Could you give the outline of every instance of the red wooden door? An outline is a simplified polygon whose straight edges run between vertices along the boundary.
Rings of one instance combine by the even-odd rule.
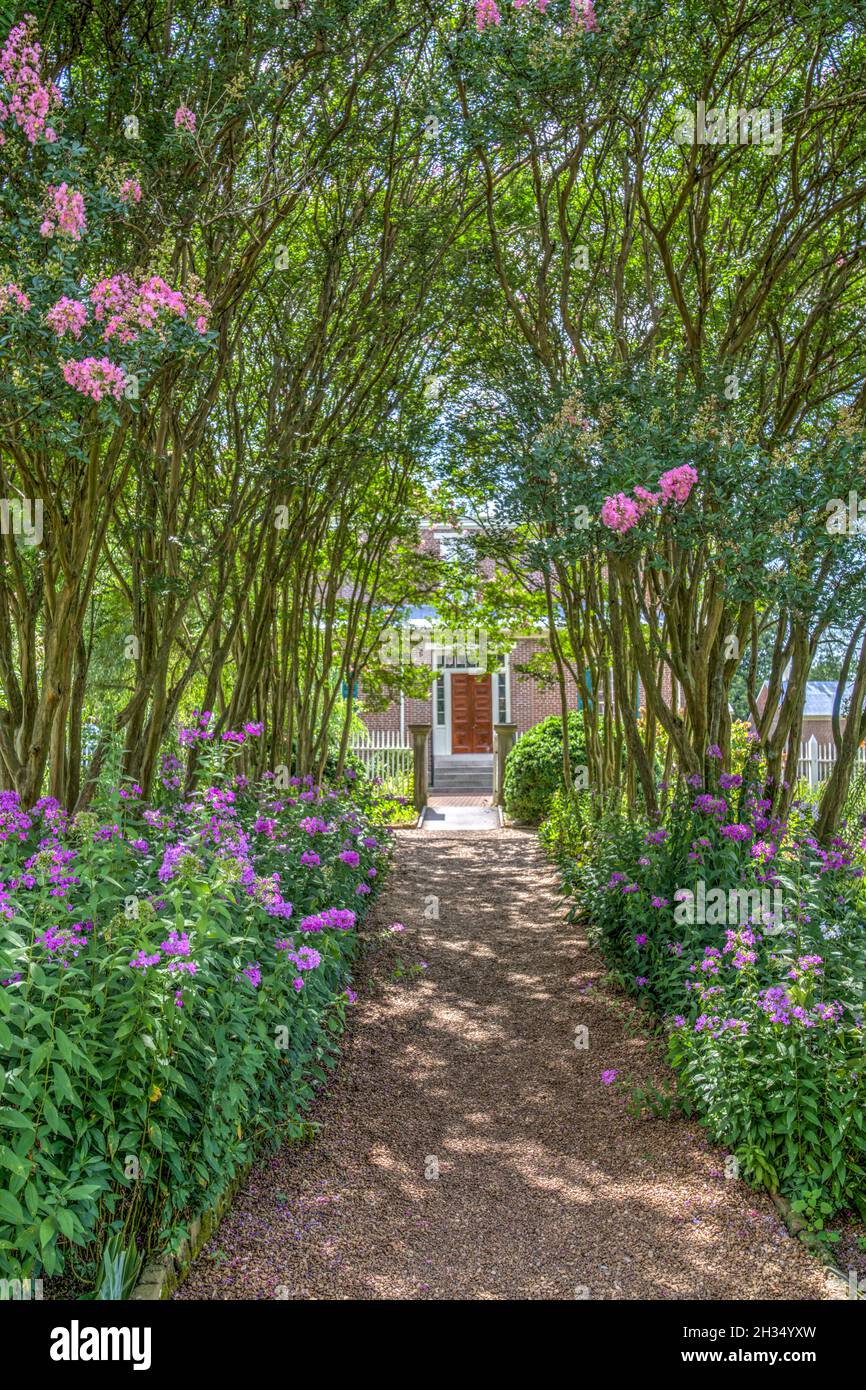
[[[462,673],[451,673],[451,704],[452,754],[492,753],[492,679],[490,674],[475,676]]]

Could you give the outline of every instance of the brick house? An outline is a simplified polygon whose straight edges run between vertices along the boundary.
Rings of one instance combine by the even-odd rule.
[[[434,788],[489,790],[492,785],[493,724],[514,722],[519,736],[548,716],[560,714],[558,686],[548,685],[518,669],[528,663],[534,654],[549,648],[545,631],[533,633],[511,635],[493,673],[474,663],[472,648],[431,654],[430,693],[422,699],[403,697],[380,712],[362,712],[361,719],[371,732],[385,731],[406,737],[410,724],[427,723],[432,725],[430,781]],[[425,531],[423,544],[436,546],[440,553],[472,531],[471,523],[432,526]],[[409,611],[404,617],[407,624],[436,628],[435,609],[428,607]],[[581,706],[576,685],[569,679],[569,707],[576,710]],[[363,679],[357,695],[363,708]]]

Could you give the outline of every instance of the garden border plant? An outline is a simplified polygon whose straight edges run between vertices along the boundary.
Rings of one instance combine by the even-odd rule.
[[[348,1004],[358,930],[390,861],[390,840],[369,821],[370,793],[347,780],[338,788],[315,788],[310,777],[292,777],[285,792],[269,777],[257,784],[217,769],[218,755],[209,764],[210,783],[184,800],[172,790],[158,807],[145,805],[133,785],[106,796],[98,811],[70,817],[49,797],[24,812],[13,792],[0,793],[1,911],[7,920],[0,958],[0,1044],[7,1062],[0,1107],[0,1272],[11,1278],[63,1275],[81,1290],[93,1287],[104,1250],[112,1240],[133,1257],[181,1250],[198,1216],[226,1191],[265,1142],[304,1133],[304,1113],[333,1066]],[[241,732],[240,742],[262,735],[253,723]]]
[[[576,859],[567,847],[559,856],[564,890],[575,898],[570,915],[583,914],[620,984],[651,1007],[668,1030],[668,1051],[685,1107],[693,1109],[714,1140],[731,1150],[740,1176],[781,1196],[818,1236],[836,1211],[851,1206],[866,1217],[866,1117],[863,1110],[866,935],[861,845],[838,838],[826,849],[812,835],[813,806],[795,799],[787,822],[776,816],[762,790],[761,756],[753,750],[738,773],[717,773],[715,792],[704,792],[699,774],[681,781],[663,816],[655,819],[612,808],[596,823]],[[607,1084],[626,1084],[617,1072],[606,1071]],[[555,850],[562,840],[549,830],[546,843]],[[755,893],[771,891],[769,910],[761,903]]]

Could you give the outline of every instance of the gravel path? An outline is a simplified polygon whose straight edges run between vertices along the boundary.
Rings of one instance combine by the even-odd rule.
[[[664,1072],[650,1042],[626,1023],[633,1007],[602,982],[604,966],[578,927],[567,926],[554,875],[532,833],[507,830],[473,835],[398,833],[398,863],[368,929],[368,944],[343,1055],[329,1092],[318,1102],[319,1137],[307,1147],[287,1147],[261,1161],[176,1297],[183,1299],[317,1298],[596,1299],[815,1299],[829,1296],[822,1269],[803,1247],[786,1235],[770,1200],[723,1176],[724,1159],[691,1121],[634,1121],[599,1079],[604,1068],[622,1068],[644,1077]],[[574,1047],[575,1029],[589,1028],[589,1050]],[[434,906],[429,895],[439,899],[439,921],[424,917]]]

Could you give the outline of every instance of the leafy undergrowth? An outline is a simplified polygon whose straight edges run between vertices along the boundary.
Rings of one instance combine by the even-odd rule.
[[[579,809],[560,808],[542,836],[561,864],[564,890],[575,898],[573,912],[585,916],[617,979],[662,1021],[667,1032],[669,1058],[677,1074],[678,1108],[694,1112],[716,1142],[729,1149],[740,1177],[786,1196],[812,1232],[832,1245],[832,1218],[845,1207],[866,1215],[866,1057],[863,1022],[866,987],[866,928],[862,872],[856,835],[823,848],[813,839],[808,809],[797,805],[787,823],[780,823],[745,768],[744,773],[723,775],[712,793],[696,785],[681,788],[658,823],[612,812],[594,823]],[[634,1095],[634,1104],[647,1113],[674,1108],[674,1097]],[[625,1081],[608,1072],[611,1084]]]
[[[304,1111],[333,1066],[348,1004],[358,927],[383,878],[390,852],[387,835],[371,823],[369,797],[362,788],[319,789],[307,779],[280,791],[272,778],[254,785],[237,776],[161,807],[146,807],[134,787],[115,792],[95,811],[70,817],[49,797],[24,813],[12,792],[0,795],[0,908],[5,918],[0,955],[0,1043],[5,1063],[0,1112],[0,1276],[10,1279],[62,1275],[64,1287],[89,1290],[123,1250],[142,1255],[179,1246],[195,1216],[212,1205],[263,1142],[303,1133]]]

